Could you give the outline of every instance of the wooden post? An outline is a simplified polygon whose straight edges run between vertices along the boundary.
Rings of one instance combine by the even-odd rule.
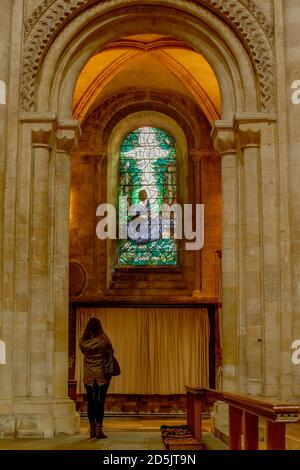
[[[245,450],[258,450],[258,416],[252,414],[247,412],[245,412]]]
[[[72,399],[76,404],[76,391],[77,381],[75,380],[69,380],[68,383],[69,391],[68,395],[70,399]]]
[[[187,392],[187,397],[186,395],[187,403],[187,425],[191,430],[192,426],[192,411],[191,404],[192,406],[191,399],[191,393],[189,392]]]
[[[194,435],[194,424],[195,426],[194,417],[194,404],[195,406],[194,399],[194,394],[190,393],[190,428],[193,435]]]
[[[197,441],[202,442],[202,396],[196,395],[194,395],[194,436]]]
[[[267,450],[285,450],[285,431],[286,427],[285,423],[275,423],[267,420]]]
[[[241,444],[242,424],[242,414],[243,414],[242,410],[230,405],[229,408],[229,432],[230,450],[241,450]]]

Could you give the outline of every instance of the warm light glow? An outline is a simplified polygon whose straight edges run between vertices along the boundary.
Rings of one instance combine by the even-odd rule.
[[[75,220],[75,200],[74,189],[72,185],[70,195],[70,227],[72,227]]]
[[[217,79],[213,70],[209,64],[203,56],[193,51],[189,50],[182,51],[178,49],[173,48],[171,49],[166,49],[165,51],[169,56],[173,58],[186,69],[189,73],[194,79],[203,89],[214,105],[220,116],[221,110],[221,98],[219,85]]]
[[[126,90],[133,89],[138,91],[145,90],[152,90],[177,94],[185,96],[193,100],[203,111],[211,123],[220,118],[221,110],[221,102],[220,89],[214,71],[203,56],[188,48],[182,43],[173,39],[158,35],[145,34],[123,38],[119,41],[108,46],[101,52],[91,58],[84,68],[78,80],[74,94],[74,117],[82,121],[89,111],[98,104],[115,95]]]
[[[126,55],[126,53],[130,52],[130,49],[114,49],[110,50],[106,50],[96,55],[90,59],[83,69],[77,82],[74,94],[74,107],[91,85],[97,76],[102,73],[113,64],[120,57]],[[112,77],[108,77],[109,81]]]

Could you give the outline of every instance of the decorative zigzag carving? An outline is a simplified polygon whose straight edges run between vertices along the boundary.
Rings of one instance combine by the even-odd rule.
[[[251,12],[266,34],[269,38],[273,38],[274,34],[274,30],[273,26],[266,17],[263,11],[258,8],[254,0],[240,0],[241,3],[245,5],[247,9]],[[25,23],[25,38],[27,38],[30,32],[41,16],[43,15],[50,5],[51,5],[57,0],[43,0],[39,6],[35,9],[33,11],[30,17],[26,18]]]
[[[25,20],[24,27],[24,31],[25,39],[27,38],[30,32],[35,25],[38,21],[51,4],[52,4],[57,0],[43,0],[37,8],[33,10],[31,16],[26,18]]]
[[[261,106],[263,110],[273,110],[275,106],[275,91],[274,60],[272,47],[274,34],[272,25],[270,25],[264,14],[258,8],[253,0],[197,0],[197,3],[201,3],[222,18],[241,38],[250,55],[257,74],[260,85],[261,99]],[[86,8],[95,4],[97,0],[44,0],[39,7],[35,9],[30,18],[25,20],[25,41],[23,61],[21,89],[21,104],[24,111],[32,110],[34,103],[34,96],[36,79],[45,53],[56,35],[71,19]],[[107,3],[116,3],[116,1],[107,0]]]
[[[273,42],[274,36],[274,28],[273,26],[266,17],[263,11],[258,8],[256,4],[253,0],[241,0],[241,1],[253,15],[264,31],[268,38],[269,37]]]

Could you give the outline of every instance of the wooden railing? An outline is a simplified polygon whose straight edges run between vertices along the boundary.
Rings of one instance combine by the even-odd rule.
[[[298,423],[300,410],[299,406],[294,404],[279,403],[261,398],[255,398],[248,395],[242,395],[202,388],[186,386],[187,396],[187,424],[196,439],[201,445],[202,441],[202,412],[206,410],[209,403],[216,401],[222,401],[229,405],[229,446],[231,450],[241,450],[242,446],[243,416],[244,418],[244,450],[258,450],[259,430],[259,417],[266,419],[266,438],[268,450],[285,450],[285,441],[286,423]]]

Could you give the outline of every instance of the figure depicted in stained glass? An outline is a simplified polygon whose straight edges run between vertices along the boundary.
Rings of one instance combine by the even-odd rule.
[[[150,242],[151,238],[151,205],[146,190],[141,190],[139,193],[139,200],[137,205],[129,207],[129,213],[132,217],[132,219],[128,225],[128,237],[132,240],[139,244],[144,244]]]

